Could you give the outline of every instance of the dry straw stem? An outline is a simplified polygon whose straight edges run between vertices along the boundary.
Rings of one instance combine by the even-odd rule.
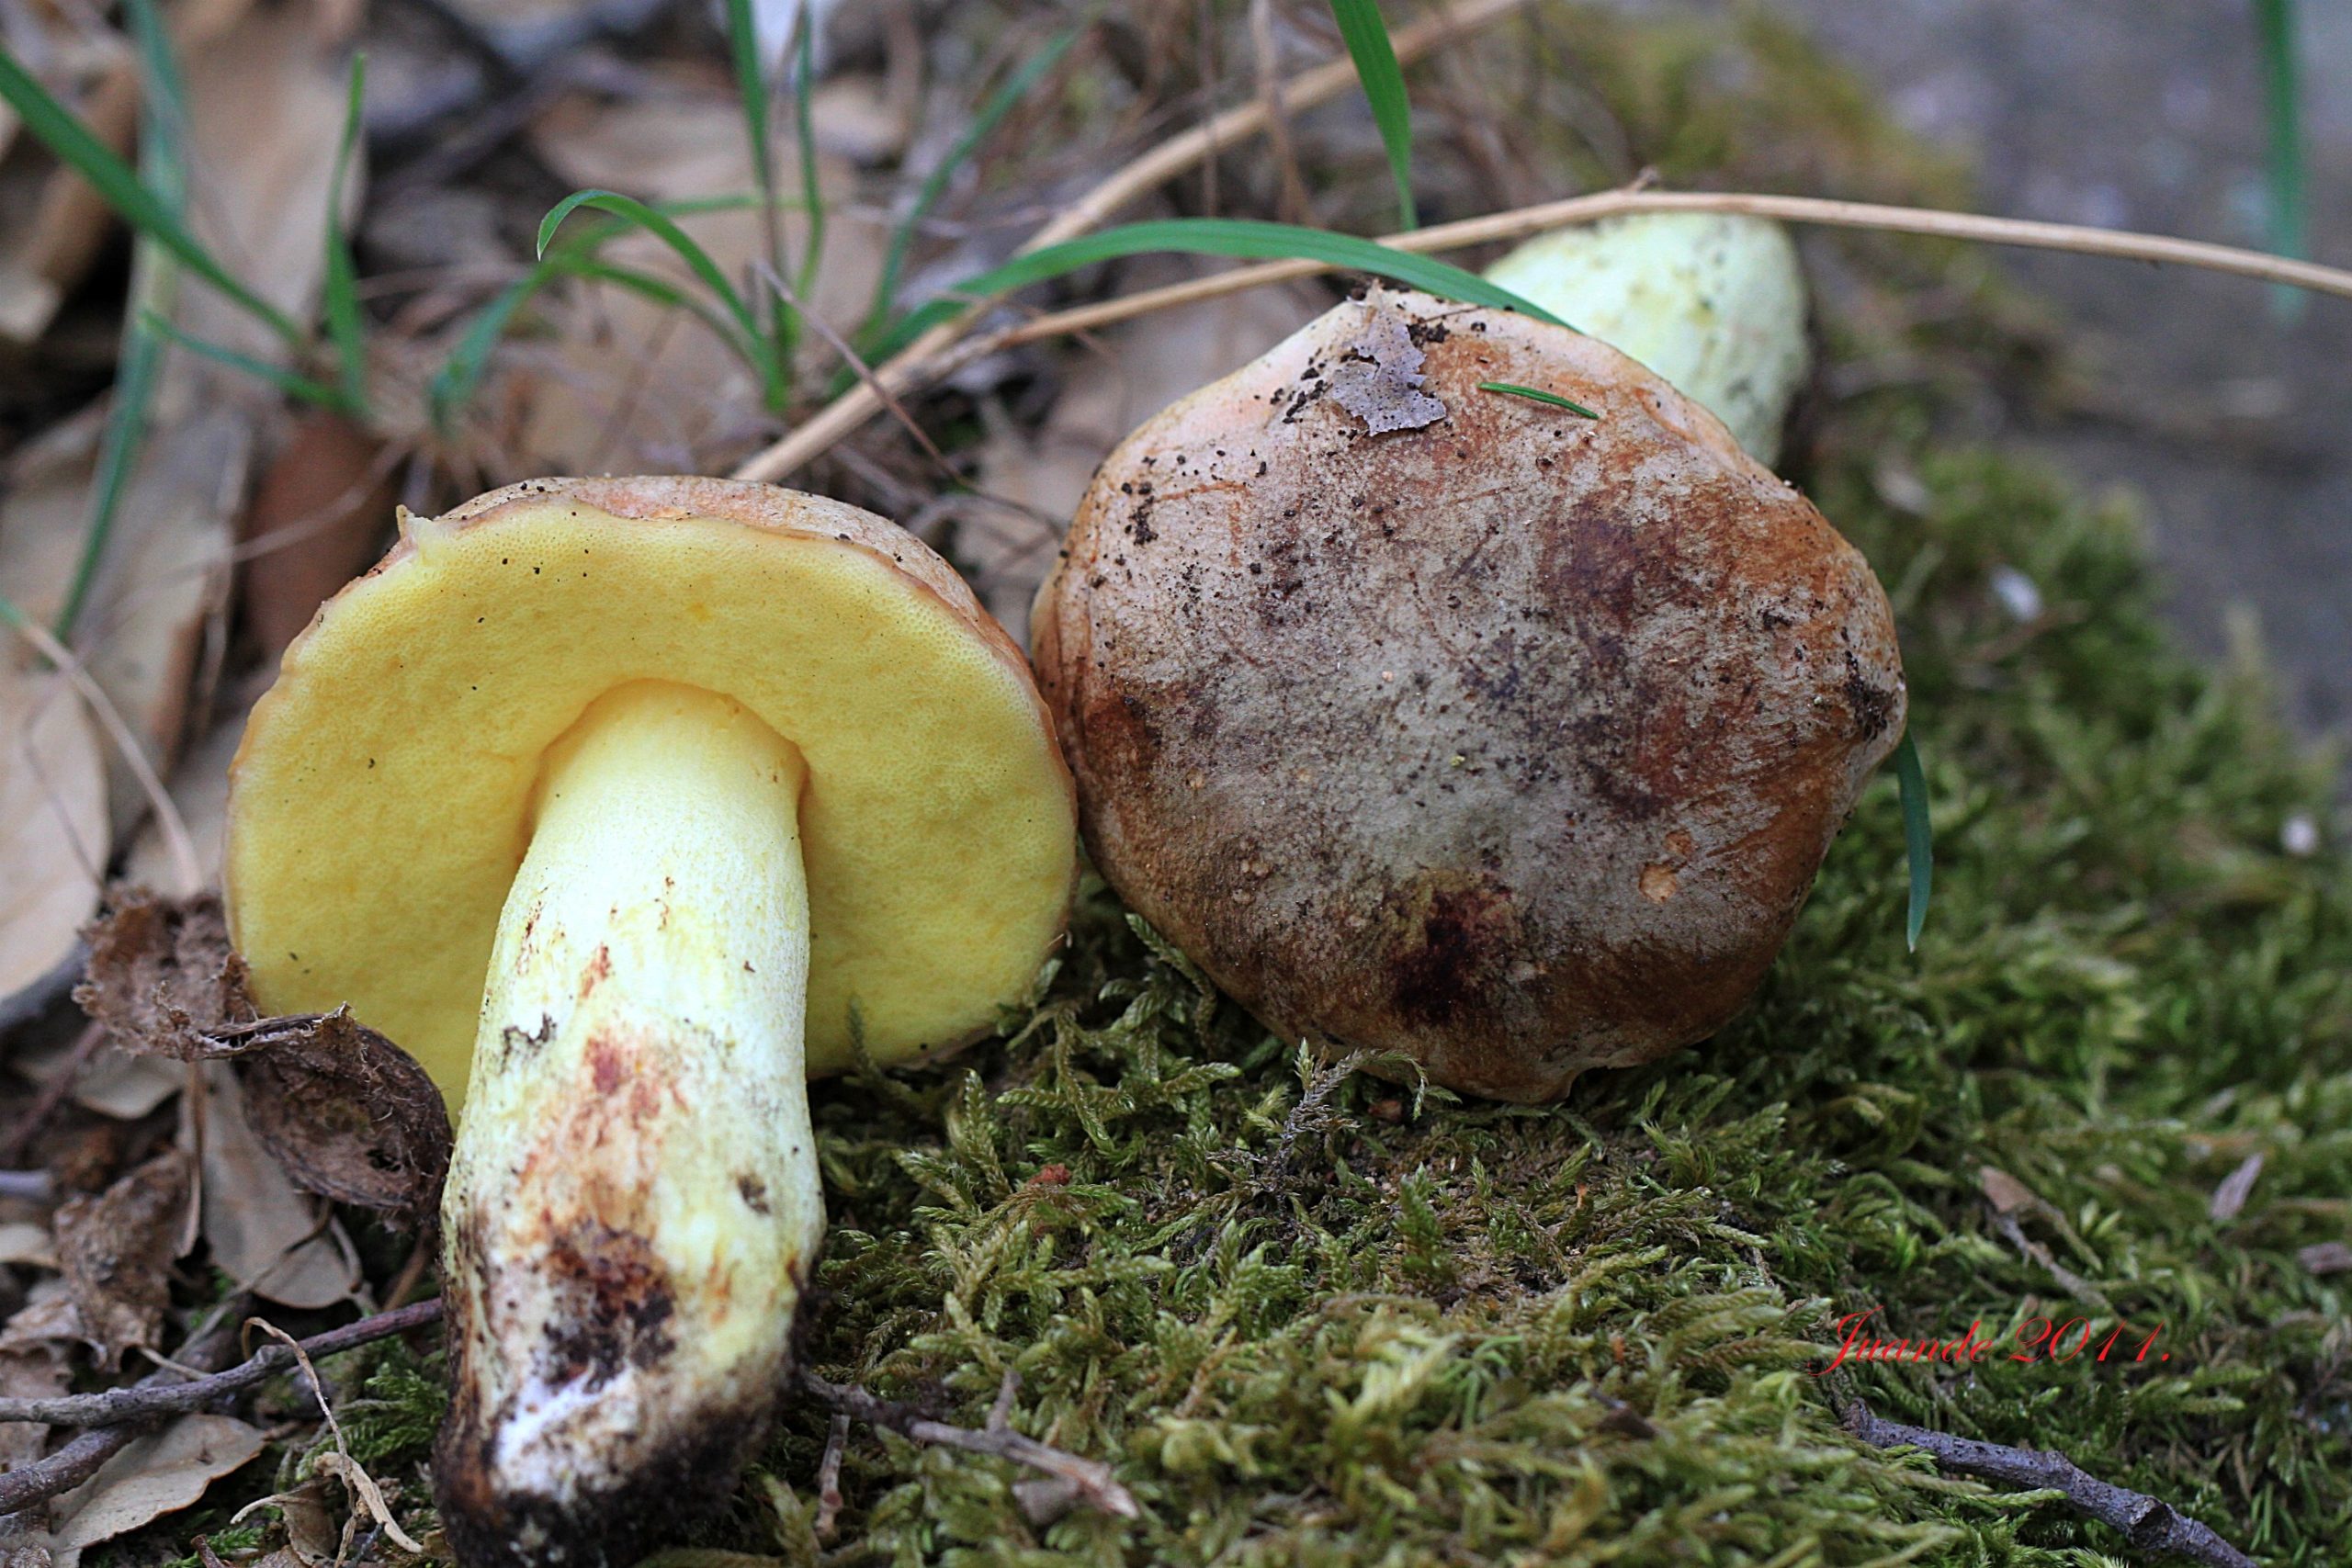
[[[1270,102],[1290,114],[1327,101],[1356,85],[1353,61],[1343,57],[1307,71],[1283,84],[1277,98],[1262,96],[1160,143],[1116,171],[1023,243],[1020,254],[1068,241],[1100,225],[1133,201],[1232,143],[1265,130],[1271,122]],[[884,397],[902,394],[936,373],[936,362],[977,320],[985,304],[922,334],[867,379],[851,389],[805,424],[736,468],[731,478],[775,481],[820,456],[886,406]],[[1472,32],[1523,7],[1528,0],[1465,0],[1442,14],[1395,32],[1392,45],[1400,63],[1409,62],[1438,45]]]
[[[1381,243],[1403,252],[1435,253],[1524,237],[1532,233],[1632,213],[1670,211],[1741,214],[1816,225],[1871,230],[2196,267],[2352,299],[2352,271],[2245,249],[2167,236],[1920,208],[1754,193],[1668,192],[1647,188],[1639,181],[1632,186],[1384,237]],[[1158,310],[1333,270],[1326,263],[1287,260],[1258,265],[1047,315],[962,344],[953,342],[975,319],[971,311],[929,333],[795,433],[762,452],[738,471],[736,478],[777,479],[818,457],[882,407],[879,390],[898,399],[975,359],[1017,344],[1093,329]]]

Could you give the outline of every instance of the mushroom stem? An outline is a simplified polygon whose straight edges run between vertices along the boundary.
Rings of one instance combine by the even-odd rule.
[[[797,816],[804,770],[797,750],[734,701],[680,685],[639,682],[600,697],[548,755],[527,849],[502,912],[443,1216],[454,1398],[433,1467],[442,1517],[456,1555],[467,1566],[632,1563],[684,1510],[724,1495],[765,1424],[786,1370],[795,1309],[825,1224],[806,1096],[802,1034],[810,928]]]

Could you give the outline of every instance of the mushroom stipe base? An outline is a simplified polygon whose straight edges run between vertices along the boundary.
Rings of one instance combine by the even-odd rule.
[[[695,1493],[722,1496],[765,1421],[784,1371],[799,1291],[824,1234],[822,1201],[807,1106],[803,1020],[810,941],[797,814],[806,772],[796,750],[736,702],[680,685],[640,682],[608,694],[550,750],[528,852],[501,915],[465,1115],[444,1204],[456,1404],[436,1450],[435,1478],[446,1527],[466,1562],[631,1562]]]

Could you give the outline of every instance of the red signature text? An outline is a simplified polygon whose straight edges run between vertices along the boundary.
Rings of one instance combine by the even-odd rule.
[[[2084,1356],[2097,1343],[2093,1362],[2169,1360],[2169,1351],[2153,1351],[2165,1326],[2161,1321],[2145,1333],[2120,1320],[2102,1337],[2094,1323],[2084,1317],[2057,1320],[2038,1316],[2026,1318],[2006,1337],[2016,1344],[2006,1359],[2020,1363],[2066,1363]],[[2002,1348],[2003,1338],[1985,1339],[1981,1318],[1962,1334],[1950,1337],[1916,1339],[1880,1337],[1877,1307],[1838,1318],[1839,1343],[1826,1363],[1810,1373],[1818,1377],[1849,1362],[1927,1362],[1971,1365]]]

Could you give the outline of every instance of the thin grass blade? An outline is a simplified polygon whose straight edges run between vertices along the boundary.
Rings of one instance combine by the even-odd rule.
[[[782,368],[772,344],[765,337],[748,304],[707,252],[666,214],[643,202],[609,190],[589,189],[573,193],[556,205],[542,220],[536,243],[542,258],[560,226],[572,212],[584,207],[618,216],[654,235],[676,254],[722,305],[737,329],[728,339],[761,380],[764,398],[773,409],[783,396]]]
[[[365,81],[365,55],[354,54],[348,83],[345,113],[327,196],[325,266],[322,302],[328,335],[336,354],[344,412],[356,415],[364,411],[367,400],[367,341],[359,299],[356,263],[343,219],[344,198],[351,164],[360,132]]]
[[[963,282],[949,298],[934,299],[900,321],[876,352],[887,358],[933,325],[956,316],[973,300],[984,299],[1111,259],[1150,253],[1176,253],[1247,259],[1302,259],[1381,276],[1443,298],[1514,311],[1554,324],[1565,324],[1548,311],[1477,275],[1430,257],[1399,251],[1360,237],[1263,220],[1231,219],[1171,219],[1124,225],[1029,253]]]
[[[2266,167],[2270,247],[2278,254],[2295,258],[2308,257],[2307,214],[2308,210],[2300,57],[2294,0],[2256,0],[2256,9],[2267,132]],[[2270,288],[2273,317],[2290,323],[2300,320],[2309,302],[2306,294],[2283,285]]]
[[[1926,922],[1933,881],[1933,841],[1927,785],[1922,763],[1912,735],[1906,731],[1894,751],[1894,762],[1905,829],[1909,881],[1905,927],[1907,947],[1915,952]]]
[[[1521,384],[1497,381],[1484,381],[1477,384],[1479,389],[1519,397],[1561,409],[1585,418],[1597,420],[1600,417],[1598,413],[1559,394]]]
[[[1410,161],[1412,138],[1409,104],[1401,69],[1375,0],[1330,0],[1332,10],[1381,135],[1397,191],[1401,230],[1418,228],[1417,209],[1411,188]]]
[[[343,389],[302,375],[209,340],[191,335],[157,313],[147,311],[140,317],[146,333],[267,384],[291,399],[334,412],[348,412]]]
[[[799,168],[806,220],[803,254],[794,285],[796,297],[804,302],[811,299],[822,256],[826,222],[813,127],[812,98],[814,70],[813,43],[816,28],[814,6],[803,6],[796,30],[794,107]],[[793,319],[793,344],[779,345],[787,359],[798,337],[797,312],[779,300],[779,325],[787,315]]]
[[[261,299],[222,266],[130,165],[95,136],[80,119],[54,97],[6,50],[0,50],[0,95],[17,114],[24,126],[62,162],[75,170],[119,217],[140,233],[154,239],[192,272],[291,344],[301,344],[303,332],[291,319]]]
[[[956,174],[1044,75],[1057,64],[1082,32],[1082,25],[1062,29],[990,95],[950,151],[926,178],[911,206],[894,231],[860,336],[862,341],[876,341],[895,299],[915,233]]]

